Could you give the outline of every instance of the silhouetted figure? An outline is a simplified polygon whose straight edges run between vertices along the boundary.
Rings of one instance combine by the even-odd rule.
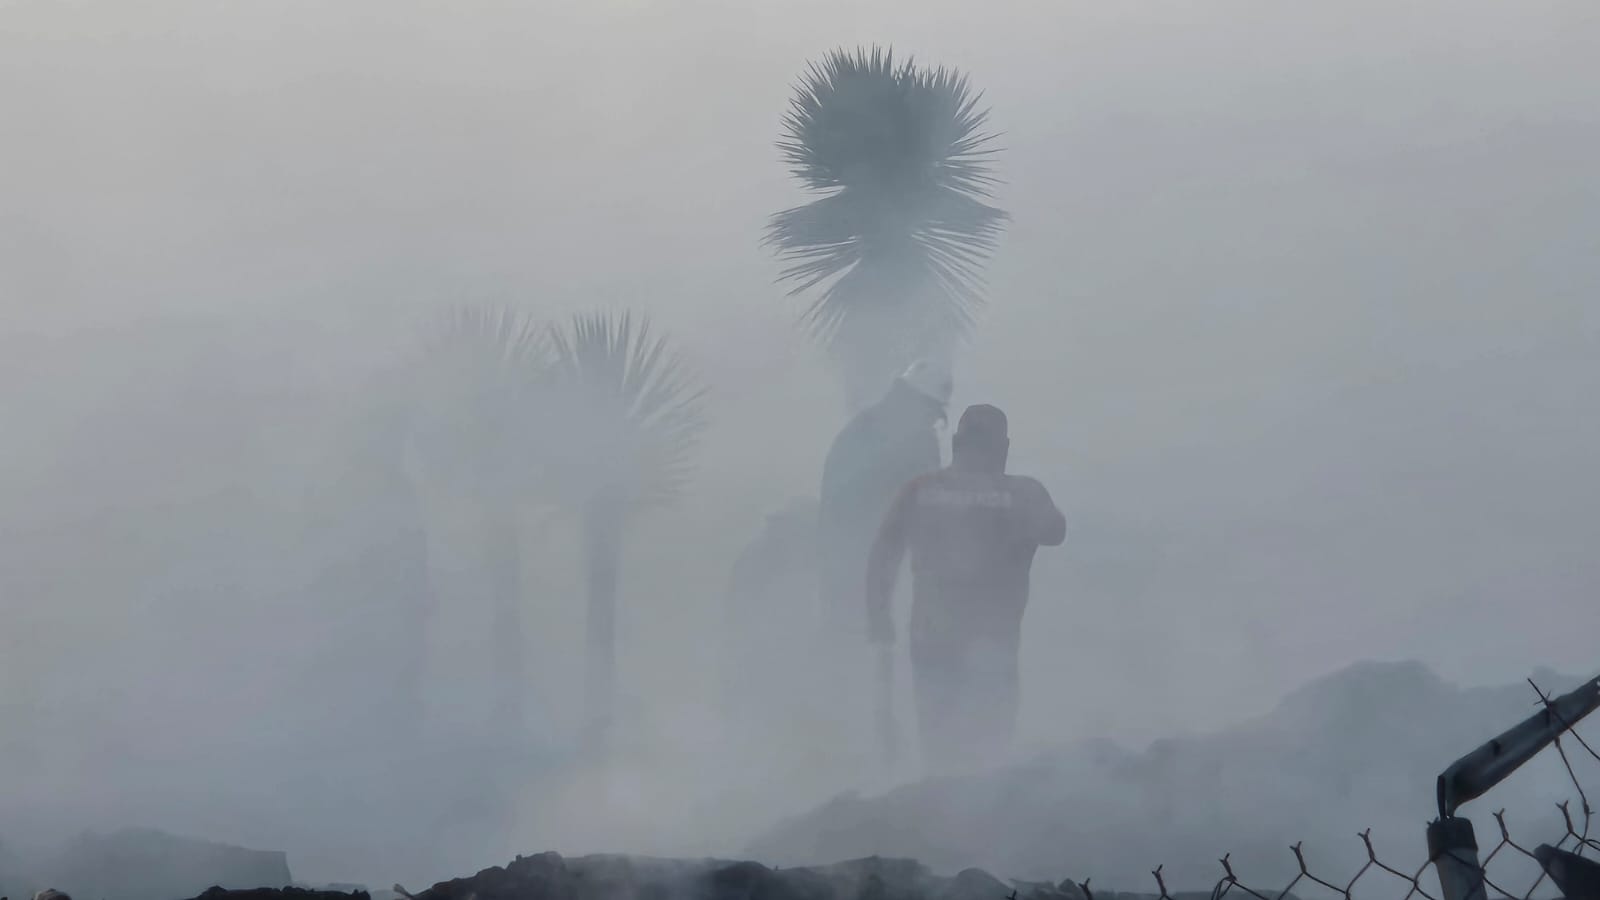
[[[813,689],[837,727],[824,739],[841,772],[864,772],[871,749],[872,716],[870,694],[861,688],[873,677],[862,635],[861,607],[867,560],[877,528],[896,491],[910,478],[936,470],[941,466],[937,425],[944,420],[952,386],[947,368],[921,360],[895,379],[883,399],[856,415],[834,440],[824,464],[818,520],[818,572],[822,623],[811,666]],[[892,763],[894,724],[884,699],[891,689],[890,670],[880,658],[878,670],[878,741]]]
[[[1030,572],[1037,547],[1062,544],[1066,521],[1038,480],[1005,474],[1009,445],[1006,416],[994,406],[978,405],[965,410],[952,441],[952,465],[938,472],[914,478],[902,488],[886,515],[872,550],[867,575],[867,609],[871,639],[882,646],[893,643],[895,634],[890,601],[901,561],[909,548],[914,587],[909,639],[921,746],[924,766],[940,771],[971,768],[991,763],[1010,746],[1017,710],[1020,628],[1028,597]]]
[[[940,469],[941,461],[936,425],[944,419],[953,384],[947,370],[926,361],[916,363],[894,381],[884,398],[856,415],[834,439],[824,463],[818,514],[820,585],[824,607],[834,628],[859,634],[861,590],[872,541],[895,493],[911,478]]]

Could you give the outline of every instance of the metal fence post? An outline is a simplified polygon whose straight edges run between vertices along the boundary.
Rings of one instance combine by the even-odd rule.
[[[1436,868],[1445,900],[1485,900],[1485,874],[1478,857],[1478,848],[1471,821],[1455,815],[1460,806],[1483,795],[1544,749],[1571,726],[1600,707],[1600,677],[1558,698],[1544,701],[1544,708],[1456,761],[1439,776],[1437,784],[1438,819],[1428,825],[1427,838],[1430,857]]]
[[[1467,818],[1453,817],[1438,818],[1427,826],[1427,840],[1430,859],[1434,861],[1444,900],[1485,900],[1484,873],[1478,857],[1478,847],[1472,823]]]

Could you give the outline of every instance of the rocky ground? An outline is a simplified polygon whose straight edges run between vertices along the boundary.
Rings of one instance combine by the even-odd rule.
[[[773,868],[753,862],[671,860],[598,854],[568,859],[552,852],[517,859],[506,866],[487,869],[471,877],[442,882],[411,896],[412,900],[1006,900],[1086,900],[1084,887],[1069,880],[1058,884],[1005,881],[978,868],[942,878],[917,861],[874,857],[816,867]],[[1134,895],[1094,894],[1095,900],[1136,900]]]
[[[815,867],[771,868],[751,861],[687,860],[615,855],[591,855],[568,859],[549,852],[515,859],[507,865],[485,869],[472,876],[443,881],[415,894],[398,885],[375,896],[403,900],[1009,900],[1155,900],[1150,895],[1103,892],[1069,880],[1058,883],[1007,881],[979,869],[968,869],[949,877],[939,876],[916,861],[874,857]],[[291,887],[228,890],[214,886],[191,900],[374,900],[367,890],[341,891]],[[1175,894],[1172,900],[1204,900],[1205,894]]]
[[[1046,879],[1066,872],[1122,889],[1157,890],[1151,870],[1162,864],[1169,886],[1207,889],[1225,875],[1217,860],[1227,853],[1244,884],[1275,892],[1299,871],[1289,845],[1302,840],[1312,871],[1338,884],[1357,872],[1368,858],[1358,834],[1367,828],[1382,859],[1411,872],[1426,858],[1423,824],[1435,814],[1435,777],[1446,765],[1537,709],[1537,696],[1527,684],[1486,687],[1455,686],[1418,663],[1368,663],[1350,667],[1292,693],[1267,715],[1210,733],[1161,741],[1143,750],[1087,740],[1005,768],[967,777],[922,780],[876,796],[843,795],[752,840],[742,854],[775,865],[806,864],[875,854],[916,859],[943,873],[974,865],[1013,877]],[[1490,812],[1507,807],[1516,835],[1529,845],[1556,838],[1563,824],[1554,804],[1576,796],[1557,756],[1545,753],[1473,807],[1480,835],[1497,833]],[[1536,678],[1546,690],[1569,691],[1581,679],[1541,672]]]
[[[342,892],[338,891],[304,889],[294,887],[227,890],[220,887],[214,887],[193,898],[193,900],[370,900],[370,895],[365,891]]]
[[[1141,751],[1090,741],[980,776],[924,780],[874,797],[846,795],[772,829],[739,854],[761,862],[606,855],[571,857],[545,852],[416,891],[262,890],[210,890],[196,900],[1007,900],[1138,900],[1159,890],[1150,870],[1162,864],[1175,898],[1200,900],[1225,874],[1216,860],[1227,852],[1244,885],[1275,895],[1298,871],[1289,844],[1305,838],[1305,861],[1316,875],[1339,884],[1368,862],[1358,831],[1367,826],[1384,861],[1410,873],[1425,859],[1421,827],[1430,815],[1434,775],[1456,757],[1529,713],[1536,699],[1528,687],[1470,688],[1452,686],[1415,664],[1369,664],[1351,668],[1294,693],[1272,714],[1215,734],[1165,741]],[[45,884],[60,887],[80,900],[173,900],[212,884],[240,887],[293,884],[284,853],[254,851],[140,830],[82,836],[24,877],[0,844],[0,893],[23,899]],[[1478,805],[1478,813],[1512,805],[1514,834],[1529,846],[1553,839],[1554,803],[1567,798],[1572,784],[1556,756],[1546,753]],[[1385,882],[1381,872],[1361,883],[1371,899],[1407,884]],[[1547,689],[1566,690],[1575,680],[1544,672]],[[1087,892],[1081,880],[1140,893]],[[1479,822],[1479,836],[1496,833],[1490,820]]]

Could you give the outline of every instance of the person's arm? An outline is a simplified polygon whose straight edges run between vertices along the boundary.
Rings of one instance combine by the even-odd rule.
[[[1053,547],[1061,545],[1065,540],[1066,524],[1065,517],[1055,505],[1046,488],[1034,478],[1023,478],[1027,500],[1024,505],[1030,537],[1041,546]]]
[[[894,642],[894,625],[892,619],[892,598],[899,569],[907,547],[911,504],[918,481],[912,481],[901,490],[885,516],[870,553],[866,575],[866,610],[868,618],[869,638],[873,643],[890,644]]]

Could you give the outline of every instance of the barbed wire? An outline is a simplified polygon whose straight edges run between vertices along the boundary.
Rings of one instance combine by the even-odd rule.
[[[1359,833],[1366,859],[1345,879],[1316,875],[1307,862],[1302,842],[1289,847],[1297,869],[1282,889],[1263,890],[1247,885],[1235,870],[1230,853],[1218,861],[1224,873],[1209,891],[1210,900],[1222,900],[1231,895],[1258,900],[1296,900],[1296,889],[1353,900],[1360,885],[1363,900],[1370,900],[1373,881],[1380,878],[1394,887],[1396,900],[1442,900],[1437,879],[1430,871],[1444,854],[1431,855],[1417,867],[1391,865],[1380,858],[1368,829]],[[1600,752],[1574,728],[1577,723],[1563,719],[1550,694],[1528,679],[1540,702],[1560,726],[1560,731],[1541,756],[1553,751],[1558,757],[1575,794],[1576,817],[1572,798],[1556,804],[1564,832],[1547,846],[1582,856],[1588,851],[1600,856],[1600,841],[1590,835],[1595,813],[1573,760],[1575,755],[1600,764]],[[1509,900],[1532,900],[1550,880],[1534,850],[1514,838],[1503,807],[1492,813],[1499,839],[1482,854],[1479,866],[1486,896]],[[1518,891],[1501,871],[1511,868],[1510,859],[1531,865],[1537,873],[1526,887]],[[1157,888],[1156,900],[1180,900],[1170,889],[1161,865],[1151,872]],[[1077,884],[1086,900],[1097,900],[1088,880]],[[1184,892],[1183,898],[1199,896],[1202,892]],[[1434,888],[1424,886],[1431,879]]]

